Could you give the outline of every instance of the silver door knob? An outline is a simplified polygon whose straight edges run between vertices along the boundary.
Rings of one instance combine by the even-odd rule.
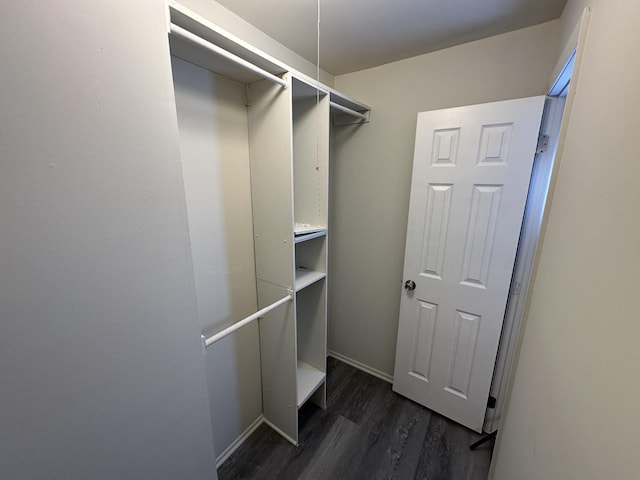
[[[411,291],[415,290],[416,287],[416,283],[412,280],[407,280],[404,285],[404,287],[407,291]]]

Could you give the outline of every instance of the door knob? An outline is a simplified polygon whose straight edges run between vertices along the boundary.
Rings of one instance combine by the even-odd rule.
[[[407,291],[411,291],[415,290],[416,287],[416,283],[412,280],[407,280],[404,285],[404,287]]]

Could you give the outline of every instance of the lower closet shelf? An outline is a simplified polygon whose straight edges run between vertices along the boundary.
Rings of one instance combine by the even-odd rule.
[[[297,364],[297,405],[299,409],[325,380],[326,374],[303,361],[298,359]]]

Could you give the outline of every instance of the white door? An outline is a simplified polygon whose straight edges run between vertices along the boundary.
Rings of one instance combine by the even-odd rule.
[[[417,127],[404,270],[405,288],[402,293],[393,388],[397,392],[478,432],[482,429],[515,257],[545,98],[534,97],[522,99],[419,113]]]

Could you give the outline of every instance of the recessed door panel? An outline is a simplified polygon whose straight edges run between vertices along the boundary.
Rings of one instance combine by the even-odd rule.
[[[445,166],[448,167],[452,167],[456,165],[457,159],[459,132],[459,128],[454,128],[450,129],[440,130],[434,132],[434,146],[431,157],[431,165],[439,167]]]
[[[419,379],[427,382],[429,381],[435,329],[437,317],[437,305],[426,302],[418,302],[418,308],[415,341],[413,348],[413,367],[410,373]]]
[[[454,321],[455,328],[452,344],[448,385],[445,390],[466,400],[469,388],[473,363],[478,337],[478,331],[480,324],[480,316],[465,312],[456,311]]]
[[[474,185],[471,202],[469,219],[467,227],[463,266],[462,283],[479,288],[486,288],[490,265],[491,257],[495,241],[495,235],[502,190],[502,185]]]
[[[498,165],[500,164],[507,165],[509,154],[509,148],[513,124],[509,124],[493,125],[483,125],[481,132],[481,144],[479,149],[478,162],[479,165]]]
[[[422,273],[435,279],[441,279],[444,261],[446,241],[449,220],[453,185],[449,184],[430,184],[428,188],[427,201],[426,216],[424,228],[424,240],[422,256]]]

